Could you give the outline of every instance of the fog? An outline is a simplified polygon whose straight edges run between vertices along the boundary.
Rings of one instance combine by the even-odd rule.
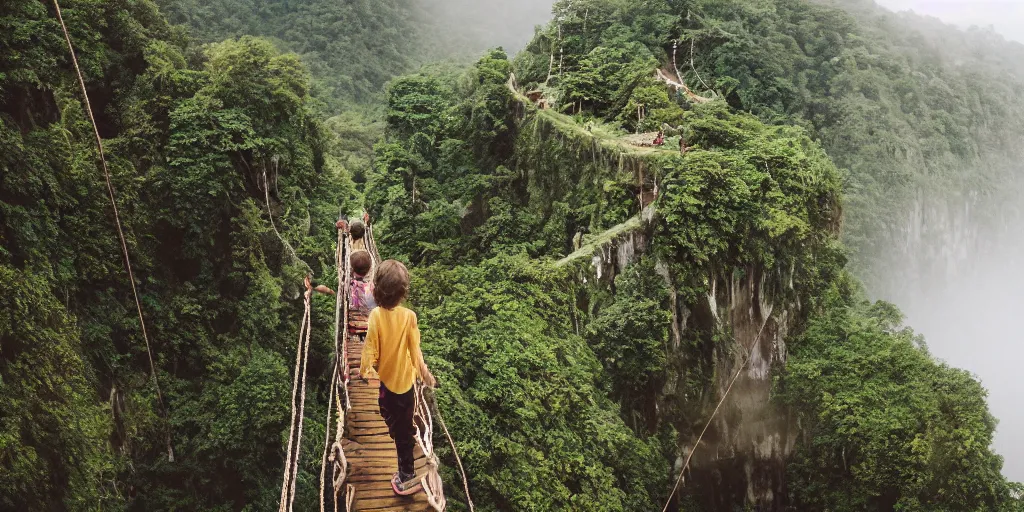
[[[999,33],[1009,39],[1024,42],[1024,3],[1019,0],[876,0],[877,3],[895,11],[911,10],[919,14],[937,17],[945,22],[965,29],[971,26],[992,27]]]
[[[994,449],[1005,458],[1004,474],[1011,479],[1024,482],[1024,409],[1018,407],[1018,394],[1024,391],[1017,373],[1024,355],[1024,322],[1018,321],[1018,315],[1024,318],[1024,267],[1019,256],[1024,250],[1024,229],[1016,229],[1016,239],[980,241],[988,248],[981,252],[968,247],[962,252],[968,256],[948,265],[935,265],[917,276],[919,283],[883,297],[897,303],[907,315],[909,325],[924,335],[931,353],[952,365],[974,373],[989,391],[988,402],[992,413],[999,421]],[[443,13],[453,27],[481,48],[501,45],[512,54],[522,48],[532,36],[534,26],[550,20],[551,0],[445,0],[432,6]],[[963,28],[972,26],[991,27],[1006,38],[1024,42],[1024,0],[875,0],[881,5],[894,10],[912,10],[919,14],[929,15]],[[913,254],[910,259],[940,261],[940,254]],[[967,231],[977,231],[977,226],[967,226]],[[898,270],[894,270],[892,279],[899,279]],[[907,267],[913,267],[916,262],[908,260]]]
[[[933,267],[918,276],[924,284],[911,287],[887,298],[897,303],[907,315],[909,325],[924,335],[932,354],[950,364],[971,371],[988,390],[990,411],[999,420],[994,447],[1005,460],[1003,473],[1011,480],[1024,481],[1024,409],[1018,406],[1023,388],[1019,374],[1024,351],[1024,285],[1024,268],[1021,255],[1024,250],[1024,231],[1018,223],[1016,229],[1005,230],[1002,236],[982,235],[962,251],[960,260]],[[1012,0],[875,0],[891,10],[912,10],[919,14],[930,15],[962,28],[973,26],[990,27],[1008,39],[1024,42],[1024,2]],[[985,232],[984,228],[969,220],[963,231]],[[919,260],[942,259],[938,254],[916,254]],[[1024,207],[1024,196],[1016,203]]]
[[[996,432],[995,450],[1005,458],[1004,475],[1013,480],[1024,481],[1024,447],[1021,442],[1024,429],[1024,410],[1019,405],[1019,395],[1024,389],[1020,383],[1020,359],[1024,353],[1024,331],[1021,320],[1024,315],[1024,272],[1012,246],[1021,247],[1019,240],[990,254],[977,254],[963,262],[963,267],[951,275],[944,273],[924,277],[934,279],[928,290],[911,288],[905,296],[891,298],[900,305],[908,317],[908,323],[917,331],[925,335],[931,353],[952,365],[974,373],[989,391],[988,401],[991,412],[1000,422]]]
[[[474,53],[490,47],[501,46],[511,55],[523,48],[533,36],[535,26],[547,23],[551,18],[552,0],[427,0],[425,4],[427,8],[441,14],[446,21],[447,26],[464,37]]]

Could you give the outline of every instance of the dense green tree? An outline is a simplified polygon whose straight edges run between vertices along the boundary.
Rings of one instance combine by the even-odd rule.
[[[839,303],[814,320],[794,343],[791,358],[780,382],[780,400],[795,407],[805,434],[788,468],[793,510],[995,510],[1008,499],[1009,490],[999,474],[1002,460],[989,449],[996,423],[985,405],[986,392],[971,375],[936,361],[927,353],[922,339],[902,324],[902,316],[891,304]]]
[[[667,462],[660,452],[658,439],[637,437],[625,425],[613,403],[602,394],[602,366],[585,341],[572,330],[570,297],[560,276],[540,262],[521,256],[500,256],[475,266],[430,266],[416,269],[413,285],[413,303],[419,312],[426,357],[442,380],[438,398],[450,427],[459,439],[460,453],[470,475],[475,504],[482,510],[650,510],[656,508],[667,473]]]
[[[514,125],[511,115],[511,93],[506,86],[511,67],[503,50],[493,50],[483,57],[471,69],[464,71],[444,67],[427,70],[421,74],[397,79],[389,88],[387,140],[377,146],[375,167],[366,187],[366,203],[380,223],[381,247],[391,254],[405,255],[415,262],[477,258],[509,239],[520,241],[516,236],[488,236],[504,232],[503,226],[481,224],[500,221],[491,211],[517,216],[522,199],[508,198],[513,204],[491,201],[497,190],[509,190],[519,178],[503,167],[513,150]],[[530,224],[526,214],[505,227],[520,231]]]
[[[669,336],[670,313],[664,308],[668,295],[663,278],[656,273],[651,259],[646,259],[615,278],[616,292],[611,303],[600,309],[586,326],[586,338],[603,367],[614,398],[618,400],[626,418],[636,431],[655,430],[658,422],[656,400],[665,381],[668,368],[666,347]]]
[[[0,475],[0,507],[10,510],[81,510],[97,507],[117,507],[122,490],[118,488],[117,474],[120,470],[109,441],[115,416],[124,412],[113,394],[109,405],[97,400],[90,382],[94,376],[84,357],[74,318],[50,291],[46,277],[23,271],[0,264],[0,400],[4,405],[0,412],[0,459],[4,462]]]
[[[407,71],[424,57],[421,47],[425,35],[419,26],[425,13],[407,2],[391,0],[380,2],[333,2],[318,0],[276,0],[261,2],[237,0],[200,1],[188,0],[159,0],[171,23],[187,25],[199,41],[212,42],[248,35],[269,37],[284,49],[298,54],[316,77],[322,99],[329,101],[335,113],[346,103],[370,101],[377,96],[382,86],[394,75]]]
[[[158,404],[96,152],[65,43],[51,7],[39,1],[14,2],[0,17],[4,26],[0,70],[3,92],[0,114],[0,261],[5,298],[0,361],[0,391],[4,399],[1,504],[21,510],[137,509],[141,510],[269,508],[277,499],[273,488],[280,475],[291,358],[301,305],[297,300],[303,273],[329,274],[335,231],[309,219],[330,219],[350,204],[354,188],[335,157],[338,146],[314,112],[307,73],[296,56],[281,55],[269,42],[245,37],[194,50],[161,17],[152,2],[79,2],[63,1],[63,13],[78,53],[112,174],[168,417]],[[312,376],[319,384],[326,366],[333,302],[318,298]],[[305,451],[303,470],[319,470],[312,441]],[[164,438],[170,430],[177,460],[169,463]],[[298,502],[310,507],[316,490],[303,488]]]

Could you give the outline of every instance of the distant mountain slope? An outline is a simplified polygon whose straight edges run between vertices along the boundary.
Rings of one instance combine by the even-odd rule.
[[[282,49],[300,54],[313,77],[320,97],[330,103],[331,113],[336,113],[346,104],[381,104],[383,85],[392,77],[407,73],[428,62],[451,58],[468,59],[489,47],[502,45],[514,50],[521,48],[531,37],[535,25],[549,18],[551,2],[547,0],[512,2],[501,0],[457,0],[433,1],[411,0],[350,1],[304,0],[156,0],[170,22],[187,26],[194,37],[202,42],[213,42],[244,35],[254,35],[273,39]]]
[[[354,1],[346,2],[319,0],[275,0],[257,1],[235,0],[159,0],[158,2],[172,24],[186,24],[197,40],[211,42],[244,35],[254,35],[271,38],[285,50],[299,54],[322,89],[322,97],[334,102],[366,102],[378,97],[383,84],[394,75],[409,71],[424,58],[422,21],[427,15],[415,2],[407,0]]]

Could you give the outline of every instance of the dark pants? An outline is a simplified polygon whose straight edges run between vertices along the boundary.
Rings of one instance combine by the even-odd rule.
[[[399,471],[403,480],[415,474],[413,451],[415,442],[413,425],[414,405],[414,393],[412,389],[403,394],[396,394],[388,390],[381,382],[378,402],[381,415],[388,427],[390,437],[394,440],[397,452]]]

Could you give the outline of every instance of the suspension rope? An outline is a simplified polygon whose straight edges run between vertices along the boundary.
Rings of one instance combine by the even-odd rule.
[[[299,457],[303,432],[304,416],[304,407],[306,396],[306,386],[308,366],[308,360],[310,348],[311,324],[309,303],[311,292],[307,292],[306,305],[306,334],[302,373],[302,378],[300,400],[300,406],[298,418],[298,426],[296,432],[296,444],[295,457],[292,469],[290,496],[288,507],[288,511],[291,512],[295,494],[300,456]]]
[[[373,269],[375,269],[380,260],[379,253],[373,235],[372,225],[368,222],[366,222],[364,239],[366,247],[372,258],[373,262]]]
[[[348,303],[349,289],[349,256],[350,250],[348,234],[339,228],[335,259],[338,283],[336,299],[335,346],[335,362],[328,405],[328,416],[325,429],[325,446],[321,463],[320,490],[320,511],[325,512],[326,474],[327,461],[333,462],[334,511],[337,511],[337,497],[346,477],[348,464],[341,444],[346,412],[350,408],[347,385],[347,373],[348,369],[347,350]],[[333,446],[330,437],[330,424],[332,411],[337,402],[338,423]],[[335,392],[340,387],[345,393],[345,406],[341,404],[339,391],[335,400]],[[341,371],[346,372],[346,377],[342,377]]]
[[[281,234],[276,227],[271,208],[269,198],[269,185],[265,167],[261,165],[264,184],[264,188],[266,205],[271,225],[277,237],[286,248],[288,251],[294,262],[301,263],[306,269],[309,275],[315,275],[311,267],[305,261],[298,257],[297,253],[291,245]]]
[[[334,483],[334,511],[337,512],[338,508],[338,496],[343,486],[346,486],[346,510],[350,510],[355,494],[355,487],[351,484],[344,485],[347,477],[348,461],[345,455],[342,442],[344,425],[344,421],[337,422],[336,440],[332,447],[332,451],[330,459],[334,464],[333,485]],[[342,405],[340,399],[340,395],[335,394],[335,399],[336,409],[340,418],[344,419],[346,410]]]
[[[767,316],[754,339],[746,349],[746,354],[742,363],[733,376],[727,388],[687,456],[676,481],[665,505],[661,512],[666,512],[683,478],[692,458],[704,435],[710,426],[732,389],[742,372],[750,361],[754,346],[756,345],[770,317],[771,316]]]
[[[306,290],[304,301],[304,314],[300,326],[293,382],[291,409],[291,421],[280,501],[279,512],[291,512],[294,499],[295,483],[298,467],[301,444],[302,422],[304,415],[306,372],[310,342],[310,316],[312,287],[308,275],[305,281]],[[298,393],[300,378],[301,372],[301,401],[297,411],[296,407],[296,397]],[[296,434],[296,423],[299,430]],[[295,421],[298,412],[298,422]]]
[[[84,100],[86,110],[94,133],[100,161],[113,211],[116,226],[122,248],[124,261],[136,306],[142,334],[146,345],[148,360],[162,416],[165,421],[165,435],[169,461],[174,462],[174,454],[171,439],[171,429],[167,409],[163,399],[156,371],[150,343],[138,294],[125,237],[121,223],[112,182],[106,161],[101,137],[94,117],[83,76],[81,72],[69,33],[62,17],[61,9],[58,0],[53,0],[57,17],[65,37]]]
[[[449,442],[456,460],[464,484],[464,488],[470,512],[474,512],[474,507],[469,490],[468,481],[465,471],[453,439],[448,430],[441,414],[440,409],[435,396],[433,400],[436,415]]]
[[[426,473],[421,479],[420,483],[430,505],[436,512],[443,512],[446,507],[446,501],[443,492],[442,482],[439,473],[439,462],[433,447],[433,421],[430,406],[425,396],[426,386],[420,379],[414,385],[414,412],[413,416],[414,438],[421,449],[426,459]]]
[[[335,386],[337,382],[337,374],[339,362],[336,357],[330,388],[327,412],[327,417],[325,423],[325,443],[321,461],[320,484],[320,511],[325,512],[325,506],[326,468],[329,450],[331,445],[330,438],[330,428],[333,409]],[[343,421],[340,417],[338,421]]]
[[[342,292],[342,280],[341,255],[343,239],[343,233],[339,229],[335,257],[338,279],[338,285],[336,299],[335,342],[335,349],[334,353],[335,363],[331,379],[326,421],[325,426],[325,444],[321,462],[320,485],[320,511],[325,512],[325,507],[326,469],[330,447],[330,427],[333,408],[335,387],[337,383],[339,365],[342,363],[338,345],[338,339],[341,334],[341,312]],[[348,361],[343,361],[346,366]]]

